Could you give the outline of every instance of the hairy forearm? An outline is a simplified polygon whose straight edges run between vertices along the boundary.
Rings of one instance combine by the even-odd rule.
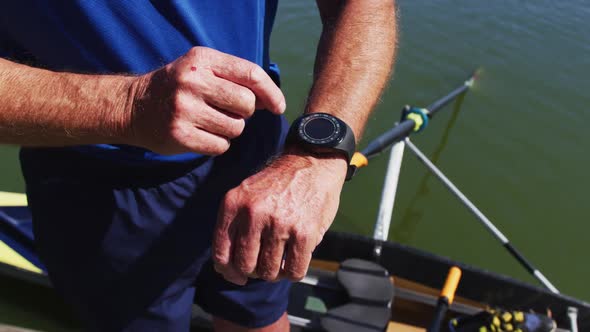
[[[338,116],[351,126],[358,141],[361,135],[369,114],[377,103],[390,75],[395,56],[396,34],[396,25],[395,4],[393,0],[358,0],[324,1],[317,0],[323,24],[323,31],[319,42],[314,74],[314,82],[307,104],[306,112],[325,112]]]
[[[300,280],[304,277],[314,250],[333,221],[339,204],[339,195],[346,176],[346,159],[342,153],[325,151],[315,153],[300,144],[292,143],[286,147],[285,153],[264,169],[245,180],[237,187],[227,193],[221,205],[212,248],[215,269],[231,282],[244,285],[248,276],[255,276],[271,282],[285,276],[293,280]],[[358,140],[370,112],[375,105],[388,79],[393,62],[395,45],[395,21],[394,4],[392,0],[317,0],[324,27],[317,54],[313,85],[305,112],[324,112],[333,114],[345,121],[354,131]]]
[[[103,143],[125,143],[125,127],[128,122],[130,105],[130,91],[133,81],[132,77],[104,75],[86,75],[54,72],[31,67],[0,59],[0,143],[28,146],[58,146]]]

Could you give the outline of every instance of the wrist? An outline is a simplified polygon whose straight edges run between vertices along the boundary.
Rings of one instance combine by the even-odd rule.
[[[80,140],[80,144],[95,144],[99,143],[112,144],[130,144],[129,134],[131,94],[134,77],[119,75],[92,75],[65,73],[50,73],[52,80],[59,89],[56,99],[61,104],[68,103],[77,106],[75,116],[69,116],[58,119],[61,123],[54,124],[59,131],[56,135],[64,135],[60,132],[66,128],[71,140]]]
[[[141,102],[145,97],[146,92],[152,76],[150,72],[150,74],[140,76],[122,77],[123,81],[124,81],[119,92],[122,101],[119,110],[120,118],[121,138],[124,144],[136,146],[141,146],[141,143],[137,136],[136,128],[135,128],[139,112],[141,112],[142,107]]]
[[[296,145],[286,145],[283,154],[280,158],[287,159],[290,165],[321,169],[325,170],[343,180],[346,176],[348,168],[347,158],[341,153],[333,151],[314,151],[310,149],[305,149]]]
[[[338,173],[344,173],[345,179],[348,171],[348,165],[355,151],[355,139],[354,134],[349,126],[342,120],[328,113],[318,112],[303,115],[294,121],[290,129],[287,137],[286,150],[287,152],[301,157],[312,158],[311,160]]]

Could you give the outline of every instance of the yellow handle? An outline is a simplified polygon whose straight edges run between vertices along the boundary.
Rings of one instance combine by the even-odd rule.
[[[462,271],[458,267],[454,266],[449,270],[449,272],[443,288],[440,295],[442,297],[447,297],[449,305],[453,302],[456,290],[458,286],[461,277]]]
[[[351,160],[350,164],[359,168],[364,167],[368,165],[368,160],[364,155],[359,152],[355,152]]]
[[[27,206],[27,198],[25,194],[8,192],[4,192],[0,191],[0,206]]]

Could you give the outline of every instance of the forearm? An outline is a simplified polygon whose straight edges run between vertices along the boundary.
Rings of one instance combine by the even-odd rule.
[[[353,130],[358,141],[369,115],[376,104],[389,78],[395,57],[396,29],[395,5],[393,0],[358,0],[322,1],[318,0],[318,7],[322,16],[323,28],[316,59],[314,74],[314,81],[305,112],[324,112],[332,114],[344,120]]]
[[[130,92],[134,78],[110,75],[83,75],[48,71],[14,63],[0,58],[0,143],[28,146],[56,146],[103,143],[119,144],[126,143],[126,127],[130,119]]]
[[[315,153],[300,144],[290,143],[283,155],[267,167],[244,181],[237,187],[228,192],[222,202],[213,242],[213,259],[216,270],[228,280],[237,284],[246,284],[248,276],[255,276],[271,282],[285,276],[292,280],[300,280],[304,277],[314,250],[333,221],[339,204],[339,195],[346,176],[346,159],[342,153]],[[317,0],[324,27],[318,50],[314,75],[314,82],[305,112],[324,112],[332,114],[345,121],[353,130],[358,140],[370,112],[375,105],[388,79],[393,63],[396,33],[394,6],[393,0]]]

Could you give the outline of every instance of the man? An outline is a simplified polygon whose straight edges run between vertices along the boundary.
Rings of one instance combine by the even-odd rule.
[[[393,62],[395,39],[394,3],[390,0],[365,0],[317,1],[323,25],[311,90],[305,114],[326,113],[319,118],[301,118],[299,126],[316,121],[307,144],[296,128],[280,156],[287,129],[283,116],[286,101],[277,85],[278,75],[268,56],[268,44],[277,1],[99,0],[71,1],[43,0],[20,0],[0,5],[0,93],[0,142],[22,145],[21,159],[39,252],[56,289],[68,301],[92,331],[187,331],[193,299],[214,316],[214,325],[218,331],[288,331],[286,311],[289,280],[299,280],[305,275],[312,253],[335,216],[352,146],[328,148],[314,145],[315,130],[324,131],[328,120],[349,143],[358,137],[387,80]]]

